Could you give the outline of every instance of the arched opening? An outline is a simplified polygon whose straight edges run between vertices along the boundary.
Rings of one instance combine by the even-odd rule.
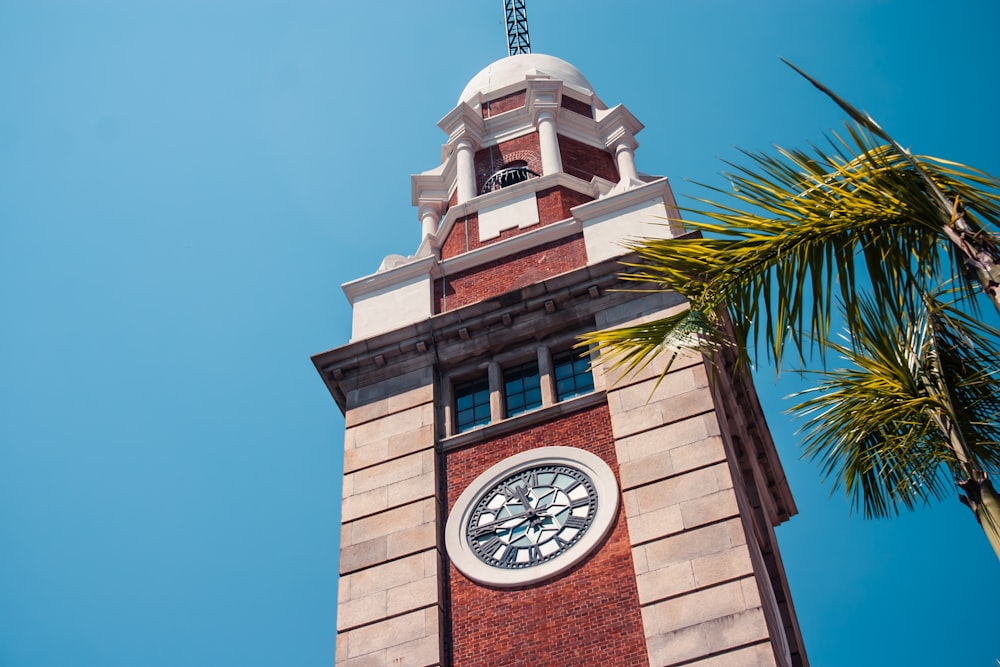
[[[524,181],[534,177],[539,177],[539,174],[529,169],[526,161],[522,160],[517,160],[506,164],[500,169],[494,172],[485,183],[480,194],[482,194],[504,188]]]

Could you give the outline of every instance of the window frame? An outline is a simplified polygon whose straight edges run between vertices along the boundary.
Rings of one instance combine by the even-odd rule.
[[[514,352],[493,355],[485,364],[481,359],[475,366],[444,373],[444,438],[452,437],[549,408],[598,391],[598,383],[592,371],[590,356],[585,353],[581,355],[572,347],[572,339],[561,335],[559,340],[536,344],[534,358],[523,347]],[[533,369],[537,378],[537,393],[541,402],[532,402],[526,407],[518,407],[512,410],[507,390],[507,377],[510,372],[525,368]],[[459,392],[462,388],[472,384],[481,384],[478,393],[482,398],[483,381],[488,383],[489,418],[472,421],[466,424],[459,421]],[[585,363],[587,371],[576,368],[572,377],[576,378],[585,373],[590,377],[590,385],[580,390],[579,381],[574,380],[574,393],[558,394],[557,363],[564,364],[567,357],[572,360],[574,366]],[[486,405],[481,399],[473,406],[473,411]]]
[[[552,374],[554,402],[559,403],[595,391],[595,383],[589,355],[583,356],[571,348],[552,354]],[[560,380],[572,380],[573,388],[571,392],[565,393],[560,391]],[[572,370],[565,378],[560,378],[560,369],[568,367]],[[578,382],[580,378],[585,375],[589,382],[585,383]]]
[[[493,421],[493,414],[491,397],[492,391],[489,373],[452,383],[452,388],[450,401],[453,413],[453,417],[451,426],[455,434],[463,433],[487,425]],[[462,413],[471,410],[472,418],[468,424],[463,424],[461,420]],[[468,408],[461,408],[459,404],[465,396],[470,396],[472,405]],[[482,416],[477,418],[477,410],[486,407],[485,421]],[[463,393],[462,389],[466,387],[472,388],[471,393]],[[485,394],[485,401],[477,401],[477,396],[481,398]]]
[[[510,418],[545,406],[544,397],[541,389],[543,379],[539,362],[535,359],[518,364],[509,365],[502,367],[502,381],[501,392],[504,408],[504,418]],[[516,410],[512,410],[512,396],[521,398],[521,403]],[[516,382],[520,384],[520,389],[515,392],[511,392],[511,385]],[[537,393],[537,403],[533,398],[529,404],[528,396]]]

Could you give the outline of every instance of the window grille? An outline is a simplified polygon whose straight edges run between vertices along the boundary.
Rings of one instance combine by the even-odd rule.
[[[586,355],[582,357],[571,350],[553,356],[553,364],[556,387],[556,400],[560,401],[594,391],[594,382],[590,368],[589,359]]]
[[[456,410],[455,424],[456,432],[463,432],[482,425],[488,424],[491,420],[490,405],[490,391],[488,378],[484,377],[479,379],[459,384],[454,387]]]

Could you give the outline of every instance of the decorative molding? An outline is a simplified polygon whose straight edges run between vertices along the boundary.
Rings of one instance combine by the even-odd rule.
[[[399,256],[388,256],[394,259],[394,265],[388,266],[380,272],[345,283],[341,287],[352,306],[359,299],[422,276],[430,276],[437,259],[432,256],[420,258],[403,258]],[[400,258],[406,263],[398,263],[399,260],[395,258]]]

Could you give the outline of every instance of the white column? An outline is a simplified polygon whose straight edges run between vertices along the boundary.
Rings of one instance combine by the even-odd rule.
[[[543,175],[553,174],[562,171],[562,166],[555,124],[555,119],[552,113],[548,111],[543,111],[538,116],[537,124],[539,135],[542,166]]]
[[[421,240],[425,237],[436,233],[440,219],[440,206],[433,204],[424,204],[420,206],[419,213],[422,224],[422,231]]]
[[[463,203],[476,196],[476,180],[474,166],[474,154],[472,142],[468,139],[460,139],[456,146],[457,188],[457,203]]]
[[[616,146],[615,151],[615,155],[620,177],[620,182],[628,182],[634,180],[638,180],[638,176],[634,158],[634,154],[635,142],[630,140],[622,140]]]

